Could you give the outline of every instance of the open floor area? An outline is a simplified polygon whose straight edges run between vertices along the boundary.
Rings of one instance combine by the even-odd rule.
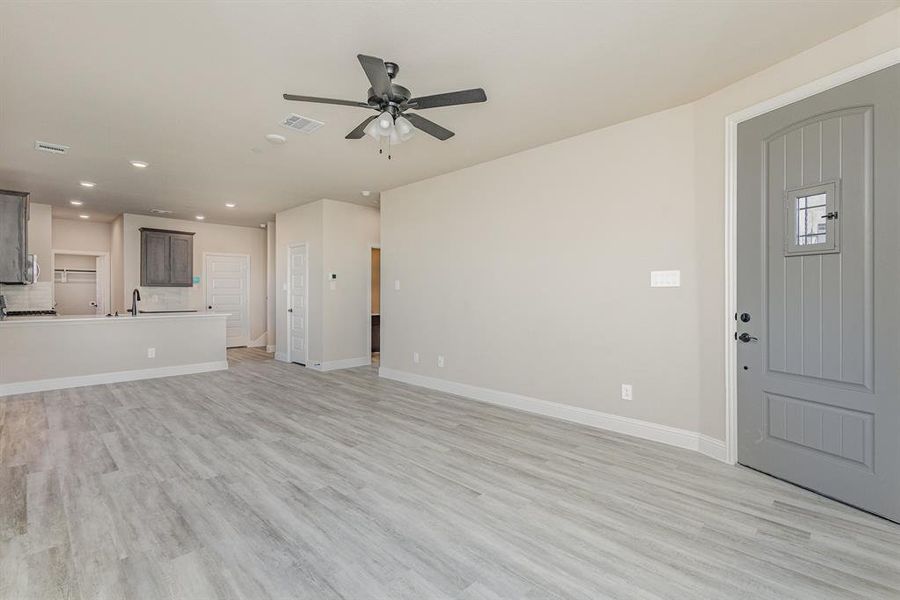
[[[900,594],[900,526],[742,467],[729,466],[698,454],[382,379],[369,366],[326,374],[278,362],[258,349],[230,350],[228,371],[0,397],[0,598],[44,600],[53,598],[228,599],[474,599],[727,598],[897,598]]]

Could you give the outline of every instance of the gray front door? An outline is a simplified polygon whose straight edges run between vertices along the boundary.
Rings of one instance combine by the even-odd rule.
[[[900,521],[900,199],[900,66],[894,66],[748,121],[738,126],[738,288],[737,343],[738,419],[738,462],[896,521]]]

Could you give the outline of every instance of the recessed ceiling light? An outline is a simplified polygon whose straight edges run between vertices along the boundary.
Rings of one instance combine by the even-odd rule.
[[[371,195],[371,191],[367,190],[362,190],[364,191],[361,191],[362,196],[367,197],[368,197]]]
[[[280,145],[285,144],[287,140],[286,137],[278,134],[268,134],[264,137],[268,142],[274,145]]]
[[[130,163],[133,166],[140,169],[143,169],[149,166],[149,163],[145,162],[146,161],[135,160],[131,160]]]
[[[234,203],[225,203],[225,207],[230,208],[235,208],[236,206],[236,204]]]
[[[80,181],[80,185],[83,187],[87,188],[91,188],[95,187],[96,184],[94,182],[86,181]]]
[[[79,218],[84,219],[89,219],[90,217],[90,216],[85,214],[81,214],[80,213]]]
[[[204,220],[205,218],[205,216],[201,215],[197,215],[196,218],[198,220]]]
[[[81,206],[83,205],[83,201],[77,200],[69,200],[70,204],[74,206]]]

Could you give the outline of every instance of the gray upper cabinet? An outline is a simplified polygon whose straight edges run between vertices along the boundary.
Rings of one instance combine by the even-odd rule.
[[[189,287],[193,285],[193,239],[194,233],[148,228],[141,228],[141,285],[148,287]]]
[[[29,275],[27,249],[28,193],[14,192],[0,190],[0,283],[29,283]]]

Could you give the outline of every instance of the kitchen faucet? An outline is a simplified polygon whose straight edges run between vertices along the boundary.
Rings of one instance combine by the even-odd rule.
[[[138,314],[137,302],[141,300],[141,296],[138,288],[134,288],[132,295],[132,306],[130,310],[132,316],[137,316]]]

